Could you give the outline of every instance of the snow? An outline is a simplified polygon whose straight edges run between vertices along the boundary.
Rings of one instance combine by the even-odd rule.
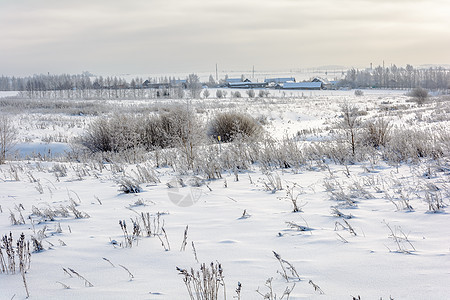
[[[11,97],[17,96],[19,92],[17,91],[0,91],[0,98]]]
[[[188,183],[192,175],[181,175],[168,168],[154,168],[160,183],[143,183],[141,193],[127,194],[120,191],[117,181],[124,173],[132,175],[137,165],[123,165],[123,171],[113,164],[85,163],[31,159],[9,161],[0,167],[0,235],[12,233],[16,240],[23,231],[27,237],[36,236],[45,228],[44,251],[31,254],[31,268],[25,273],[31,299],[189,299],[188,292],[175,267],[198,270],[201,263],[221,262],[224,272],[228,300],[233,298],[238,281],[242,283],[241,299],[263,299],[255,290],[266,292],[265,281],[272,277],[274,290],[280,298],[287,286],[295,287],[289,299],[350,299],[359,295],[364,299],[446,299],[450,293],[450,220],[447,212],[430,213],[423,197],[424,186],[431,183],[439,187],[445,203],[449,202],[448,184],[450,179],[448,169],[438,170],[430,178],[422,176],[433,161],[417,165],[403,163],[398,169],[380,161],[375,166],[367,162],[347,166],[329,164],[330,170],[314,168],[273,170],[271,176],[280,177],[283,190],[266,191],[267,175],[256,165],[238,174],[224,173],[222,179],[208,181],[207,185],[170,188],[166,184],[182,177]],[[352,91],[322,91],[294,92],[288,95],[264,99],[211,99],[194,102],[204,110],[205,120],[215,110],[238,110],[267,117],[266,131],[278,138],[297,135],[305,141],[326,138],[328,127],[339,118],[339,105],[349,100],[375,116],[382,102],[407,105],[404,91],[364,90],[364,97],[355,97]],[[68,142],[45,142],[51,129],[62,134],[60,140],[67,141],[81,133],[92,117],[62,116],[55,112],[54,116],[36,114],[31,116],[18,115],[21,139],[31,141],[19,143],[16,147],[23,155],[49,152],[61,154],[70,149]],[[165,227],[171,251],[165,251],[158,236],[141,237],[129,247],[120,247],[125,240],[118,220],[124,220],[131,231],[132,220],[147,212],[156,220],[160,212],[160,225]],[[355,192],[356,208],[338,208],[353,218],[344,220],[331,214],[331,207],[340,204],[331,198],[332,191],[327,190],[326,181],[339,186],[347,193]],[[21,276],[0,273],[0,299],[24,299],[26,295]],[[73,204],[90,217],[77,219],[71,211],[67,217],[57,216],[54,221],[40,219],[32,210],[34,206],[40,209],[66,207]],[[280,274],[282,270],[273,250],[294,266],[301,278],[287,283]],[[411,106],[405,114],[391,117],[399,124],[410,123],[417,127],[424,122],[416,118],[418,108]],[[401,191],[407,195],[414,210],[397,210],[394,204],[386,198],[387,194],[399,197]],[[404,241],[400,244],[410,253],[400,252],[390,234],[388,225],[398,233],[404,232],[411,244]],[[286,192],[294,184],[302,212],[295,213]],[[17,217],[19,204],[23,206],[24,225],[11,225],[10,211]],[[92,283],[93,287],[87,287],[82,279],[67,274],[63,269],[71,268]],[[309,232],[292,229],[286,222],[313,228]],[[184,231],[188,224],[187,248],[180,252]],[[321,296],[309,283],[310,279],[326,293]],[[187,201],[192,205],[178,205],[177,195]],[[346,221],[353,227],[356,236],[346,229]],[[36,125],[45,118],[45,131]],[[56,175],[61,167],[66,168],[66,174]],[[430,111],[422,111],[423,116],[431,115],[432,106]],[[448,126],[448,120],[443,120],[440,126]],[[194,258],[193,242],[199,262]],[[121,264],[134,275],[132,279]],[[80,126],[67,126],[73,121]]]

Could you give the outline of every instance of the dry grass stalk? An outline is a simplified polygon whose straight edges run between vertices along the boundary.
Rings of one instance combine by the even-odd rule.
[[[314,290],[318,292],[319,294],[323,295],[324,293],[322,289],[316,284],[311,280],[309,280],[309,284],[311,284],[313,286]]]
[[[194,271],[193,267],[189,271],[178,267],[176,268],[179,272],[180,275],[183,275],[183,282],[185,283],[190,299],[203,300],[217,300],[219,296],[220,288],[223,287],[223,295],[226,300],[226,292],[222,266],[220,263],[211,263],[208,267],[204,262],[201,266],[199,271]]]
[[[187,236],[188,230],[188,226],[187,224],[184,232],[184,235],[180,250],[181,251],[185,251],[185,248],[187,244]]]
[[[84,283],[86,287],[91,287],[95,286],[84,277],[74,270],[70,268],[68,268],[69,271],[74,274],[80,279],[83,280]],[[66,270],[63,268],[66,273],[68,273],[67,270]]]
[[[16,274],[16,256],[18,260],[18,266],[23,282],[27,295],[26,299],[30,296],[27,283],[25,274],[30,267],[31,263],[31,259],[30,246],[28,241],[25,241],[25,235],[22,233],[17,241],[14,248],[14,242],[13,237],[11,231],[10,234],[3,236],[0,242],[0,273],[12,274]],[[3,248],[5,252],[5,256],[3,253]]]
[[[198,256],[197,258],[197,253],[193,240],[191,244],[192,245],[194,257],[197,263],[199,263]]]
[[[282,273],[280,272],[279,272],[286,281],[286,282],[290,282],[290,280],[299,281],[301,280],[299,275],[294,266],[289,262],[283,259],[282,259],[280,255],[274,251],[273,252],[273,253],[275,257],[279,262],[282,269]],[[287,275],[289,271],[290,275]]]
[[[397,247],[397,252],[409,254],[416,250],[412,243],[410,241],[407,235],[403,232],[399,226],[395,226],[394,229],[385,221],[382,222],[388,227],[388,228],[390,232],[389,238],[393,239]],[[407,246],[404,245],[407,244],[410,246],[410,250]],[[392,251],[388,248],[390,252]]]
[[[123,268],[123,269],[127,271],[130,277],[130,281],[132,281],[134,279],[134,275],[129,271],[129,269],[124,266],[120,264],[118,265]]]

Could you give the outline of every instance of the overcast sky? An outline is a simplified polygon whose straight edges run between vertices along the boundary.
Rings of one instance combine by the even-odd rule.
[[[236,70],[250,70],[254,64],[256,70],[284,70],[329,65],[363,67],[382,64],[383,59],[387,64],[394,63],[398,66],[428,64],[450,64],[450,0],[329,0],[315,1],[291,0],[98,0],[0,0],[0,75],[31,75],[37,73],[79,73],[85,70],[98,74],[134,74],[176,72],[214,72],[216,62],[221,69]]]

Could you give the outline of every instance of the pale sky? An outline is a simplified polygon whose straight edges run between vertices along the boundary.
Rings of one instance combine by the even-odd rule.
[[[375,65],[385,63],[399,66],[429,64],[450,64],[450,0],[329,0],[315,1],[291,0],[97,0],[0,0],[0,75],[29,75],[48,72],[57,74],[64,73],[76,74],[86,70],[96,74],[136,74],[174,72],[214,72],[216,62],[222,69],[235,70],[249,70],[254,65],[257,70],[284,70],[329,65],[368,67],[371,62]]]

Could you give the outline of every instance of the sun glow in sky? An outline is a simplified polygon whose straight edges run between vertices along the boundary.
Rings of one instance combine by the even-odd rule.
[[[325,0],[321,1],[281,0],[135,0],[128,1],[107,0],[84,0],[72,1],[50,0],[1,0],[0,8],[0,75],[31,75],[37,73],[79,73],[85,69],[98,74],[173,72],[213,72],[216,64],[228,69],[251,69],[253,65],[260,70],[279,70],[328,65],[367,67],[372,63],[377,66],[383,61],[399,65],[450,64],[450,0]]]

